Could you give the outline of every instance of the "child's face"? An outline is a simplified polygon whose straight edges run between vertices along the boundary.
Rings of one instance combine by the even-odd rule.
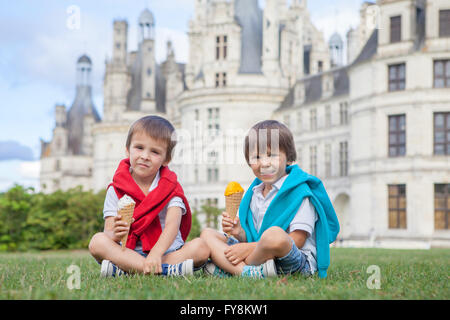
[[[260,154],[258,155],[256,151],[250,152],[249,157],[249,164],[255,176],[259,179],[266,184],[272,185],[278,180],[286,174],[286,169],[287,161],[285,152],[281,151],[280,149],[278,153],[271,153],[271,149],[267,149],[267,154]]]
[[[166,142],[159,140],[153,138],[144,132],[138,131],[133,134],[129,149],[126,150],[127,155],[130,159],[130,163],[133,170],[132,176],[142,181],[148,180],[149,184],[152,181],[161,166],[167,166],[169,161],[166,161],[167,147]]]

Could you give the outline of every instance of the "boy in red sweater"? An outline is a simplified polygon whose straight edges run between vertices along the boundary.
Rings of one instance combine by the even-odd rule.
[[[195,267],[200,267],[206,263],[211,252],[203,239],[198,238],[186,243],[185,242],[191,226],[191,211],[175,173],[169,170],[167,166],[171,160],[172,151],[176,143],[172,137],[175,128],[166,119],[156,116],[146,116],[136,121],[130,128],[126,143],[126,152],[127,158],[121,161],[111,183],[108,188],[103,211],[105,221],[104,232],[97,233],[92,238],[89,245],[90,254],[101,264],[101,276],[115,276],[127,273],[174,275],[192,275]],[[126,194],[136,202],[131,226],[121,220],[117,213],[119,198]],[[128,231],[128,237],[125,250],[121,248],[119,241]]]

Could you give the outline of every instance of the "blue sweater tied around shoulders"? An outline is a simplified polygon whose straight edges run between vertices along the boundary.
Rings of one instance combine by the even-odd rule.
[[[239,210],[240,223],[246,234],[248,242],[255,242],[259,240],[264,231],[271,227],[277,226],[286,231],[299,209],[304,197],[309,197],[311,202],[314,206],[318,216],[315,226],[318,274],[321,279],[327,277],[327,270],[330,263],[330,253],[329,244],[334,242],[339,232],[339,223],[335,211],[321,180],[305,172],[297,165],[291,165],[286,168],[287,177],[281,188],[271,202],[264,216],[260,230],[256,232],[250,207],[254,187],[263,181],[256,178],[243,197]]]

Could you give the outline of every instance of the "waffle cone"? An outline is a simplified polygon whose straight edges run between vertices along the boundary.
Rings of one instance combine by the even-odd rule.
[[[132,220],[135,204],[133,203],[119,210],[118,211],[118,215],[122,216],[121,217],[121,221],[124,221],[128,223],[128,225],[130,225]],[[127,234],[123,236],[121,240],[122,250],[125,250],[127,238],[128,238],[128,231]]]
[[[233,220],[236,217],[239,207],[241,200],[243,196],[244,192],[237,192],[239,193],[234,193],[228,196],[225,196],[225,202],[226,207],[225,210],[230,216]]]

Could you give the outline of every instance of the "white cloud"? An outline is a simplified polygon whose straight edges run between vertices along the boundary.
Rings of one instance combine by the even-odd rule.
[[[40,188],[39,183],[39,161],[26,161],[13,160],[9,161],[4,161],[0,162],[0,192],[5,192],[16,184],[21,185],[25,187],[33,187],[38,192]]]
[[[19,173],[22,178],[27,180],[32,179],[39,179],[40,169],[40,162],[38,161],[24,161],[20,163],[19,172]]]

